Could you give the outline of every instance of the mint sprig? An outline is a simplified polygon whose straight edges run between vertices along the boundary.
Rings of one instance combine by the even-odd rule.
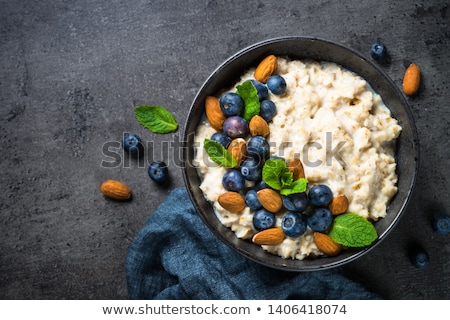
[[[378,237],[376,230],[372,223],[363,217],[355,213],[346,213],[338,216],[334,220],[328,236],[329,235],[333,241],[347,247],[364,247],[373,243]]]
[[[293,181],[290,185],[286,186],[285,186],[280,190],[280,194],[286,196],[296,193],[301,193],[306,191],[307,184],[308,182],[306,178],[300,178],[300,179]]]
[[[159,133],[163,134],[173,132],[177,130],[178,124],[176,120],[172,114],[164,108],[160,106],[154,106],[142,105],[134,109],[134,113],[136,118],[140,124],[149,130],[155,133]]]
[[[284,173],[289,173],[286,166],[285,162],[281,160],[276,160],[270,159],[265,162],[263,167],[262,174],[262,179],[271,187],[276,190],[281,190],[283,186],[282,177]]]
[[[257,90],[251,81],[247,80],[241,84],[236,87],[238,95],[243,99],[244,103],[244,110],[242,116],[245,120],[250,121],[252,117],[260,113],[260,103],[258,95]]]
[[[233,168],[237,166],[237,161],[232,154],[219,143],[211,139],[205,138],[204,143],[204,148],[206,152],[213,161],[218,164],[224,167],[229,168]]]
[[[279,159],[270,159],[265,162],[263,167],[262,174],[262,178],[264,182],[271,187],[276,190],[280,191],[280,195],[281,194],[286,196],[291,194],[305,192],[308,183],[307,179],[303,178],[293,181],[293,173],[289,171],[289,169],[284,161]]]

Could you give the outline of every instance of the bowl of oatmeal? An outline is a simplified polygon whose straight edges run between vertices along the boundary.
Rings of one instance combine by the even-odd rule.
[[[286,36],[257,43],[235,54],[219,66],[202,85],[193,102],[185,124],[182,156],[184,181],[193,204],[203,221],[218,238],[244,257],[270,267],[293,271],[310,271],[331,268],[342,265],[366,254],[386,237],[404,213],[415,182],[418,164],[417,135],[410,109],[398,86],[371,60],[349,48],[323,39]]]

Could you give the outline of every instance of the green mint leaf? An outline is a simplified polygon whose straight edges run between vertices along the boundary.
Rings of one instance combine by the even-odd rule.
[[[287,186],[280,190],[280,194],[286,196],[296,193],[301,193],[306,191],[307,183],[308,185],[308,180],[305,178],[301,178],[299,179],[294,181],[288,186]]]
[[[244,111],[242,117],[249,122],[253,116],[258,115],[260,111],[260,105],[259,98],[257,93],[257,89],[256,89],[251,81],[247,80],[241,84],[236,87],[238,95],[243,99],[244,103]]]
[[[347,247],[364,247],[369,245],[375,241],[378,237],[376,230],[372,223],[363,217],[355,213],[347,213],[345,214],[339,215],[334,219],[333,224],[328,235],[336,242]]]
[[[160,106],[150,106],[145,105],[134,108],[134,113],[136,118],[140,124],[149,130],[155,133],[159,133],[163,134],[173,132],[177,130],[178,124],[176,120],[172,114],[164,108]]]
[[[262,171],[262,178],[264,182],[271,187],[276,190],[281,190],[283,186],[281,179],[282,176],[288,169],[285,162],[283,160],[275,159],[270,159],[265,162]]]
[[[284,161],[279,159],[270,159],[265,162],[263,167],[262,174],[262,178],[264,182],[272,188],[279,191],[283,195],[289,195],[294,193],[298,193],[305,192],[307,186],[308,180],[304,178],[301,178],[293,182],[293,173],[289,171],[289,169]]]
[[[232,168],[237,166],[237,161],[230,152],[226,149],[219,143],[213,140],[205,138],[204,143],[204,148],[207,153],[212,160],[223,167]]]
[[[282,173],[281,178],[282,189],[284,188],[288,188],[292,185],[293,181],[293,173],[289,171],[286,171]]]

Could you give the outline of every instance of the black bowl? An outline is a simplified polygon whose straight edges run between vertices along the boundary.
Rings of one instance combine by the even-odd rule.
[[[354,260],[367,253],[383,240],[394,227],[404,212],[412,191],[416,178],[418,166],[418,143],[417,134],[410,109],[402,93],[391,79],[375,64],[357,52],[336,43],[316,38],[294,37],[272,39],[255,44],[233,55],[215,70],[201,87],[193,102],[186,121],[185,126],[182,158],[183,162],[183,175],[187,189],[193,204],[204,222],[219,239],[244,256],[263,265],[279,269],[294,271],[311,271],[337,267]],[[371,246],[359,249],[349,249],[334,257],[307,258],[303,260],[297,260],[285,259],[267,252],[260,247],[248,241],[237,238],[233,231],[221,224],[214,213],[212,205],[205,199],[202,192],[199,188],[201,181],[193,164],[194,154],[193,142],[196,129],[204,113],[205,96],[216,95],[222,90],[235,84],[246,70],[257,65],[262,59],[271,54],[278,56],[287,56],[292,59],[310,59],[333,62],[363,77],[381,97],[391,111],[393,117],[397,119],[402,128],[402,132],[396,142],[396,154],[398,181],[398,192],[389,204],[386,217],[374,223],[379,237]]]

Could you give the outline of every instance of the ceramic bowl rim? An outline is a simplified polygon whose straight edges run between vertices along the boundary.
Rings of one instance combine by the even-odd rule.
[[[359,52],[348,47],[332,41],[314,37],[287,36],[268,39],[250,45],[232,55],[218,66],[201,86],[192,103],[184,126],[182,154],[182,175],[190,198],[195,208],[203,221],[217,237],[235,251],[249,259],[266,266],[282,270],[297,271],[311,271],[322,270],[341,266],[362,256],[376,247],[392,230],[404,213],[411,197],[417,177],[419,162],[418,136],[411,110],[407,101],[397,86],[385,72],[374,62],[366,58]],[[399,205],[397,212],[388,226],[379,233],[379,237],[371,246],[360,249],[350,249],[340,258],[327,257],[307,260],[316,262],[307,263],[303,260],[296,260],[284,259],[266,252],[258,246],[236,237],[231,229],[221,225],[217,217],[211,215],[212,206],[203,198],[203,194],[199,195],[199,189],[192,185],[193,170],[195,170],[191,164],[193,151],[191,149],[192,121],[193,113],[200,108],[199,104],[203,102],[206,95],[213,95],[219,92],[207,92],[210,87],[216,85],[212,83],[225,72],[227,68],[241,60],[245,60],[246,55],[259,50],[261,57],[270,54],[270,50],[263,50],[267,47],[280,46],[284,43],[297,43],[304,45],[323,45],[337,50],[346,55],[350,55],[358,64],[358,59],[365,66],[381,76],[380,84],[391,90],[389,99],[397,99],[403,109],[405,122],[402,126],[406,124],[410,133],[407,143],[407,148],[413,149],[408,155],[412,160],[407,160],[410,170],[408,177],[408,189],[402,194],[403,200]],[[347,68],[344,64],[337,62],[332,57],[328,59],[316,59],[318,60],[335,62]],[[236,79],[247,69],[253,65],[246,65]],[[262,251],[255,254],[256,249]],[[284,56],[291,56],[287,52]],[[354,73],[361,74],[351,69]],[[399,140],[403,138],[400,134]]]

